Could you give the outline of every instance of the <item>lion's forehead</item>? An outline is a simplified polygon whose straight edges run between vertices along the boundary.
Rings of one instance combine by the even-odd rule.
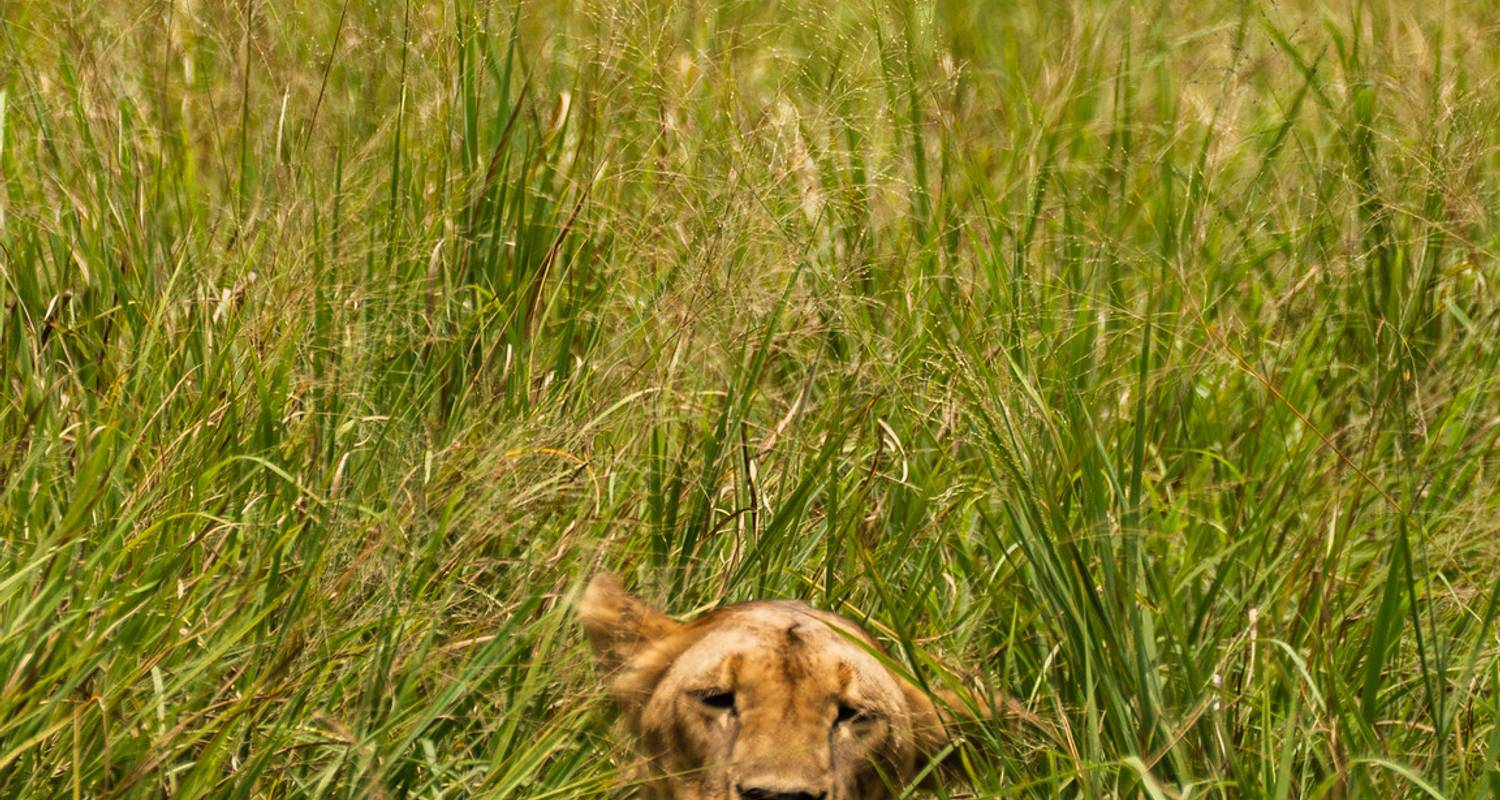
[[[871,652],[863,631],[853,621],[793,603],[761,603],[727,610],[708,623],[696,642],[678,656],[664,683],[678,684],[717,679],[729,668],[739,680],[791,684],[788,689],[804,688],[832,692],[846,690],[880,704],[899,703],[900,694],[896,678]],[[678,685],[677,689],[703,688]]]

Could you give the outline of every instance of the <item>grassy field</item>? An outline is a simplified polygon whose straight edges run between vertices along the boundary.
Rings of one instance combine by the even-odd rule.
[[[623,797],[626,759],[569,609],[584,579],[604,567],[678,614],[752,596],[791,596],[875,620],[902,661],[926,675],[970,679],[1025,703],[1042,724],[973,731],[952,797],[1500,798],[1500,216],[1500,7],[1454,0],[1123,2],[537,1],[10,0],[0,5],[0,797]]]

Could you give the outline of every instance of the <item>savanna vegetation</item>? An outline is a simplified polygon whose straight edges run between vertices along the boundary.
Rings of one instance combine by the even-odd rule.
[[[1381,0],[1148,2],[532,1],[10,0],[0,5],[0,797],[623,797],[625,756],[571,614],[581,583],[602,567],[681,614],[755,596],[798,597],[872,622],[900,661],[927,682],[968,681],[1019,700],[1038,722],[970,730],[950,797],[1499,797],[1500,385],[1500,9],[1483,2]]]

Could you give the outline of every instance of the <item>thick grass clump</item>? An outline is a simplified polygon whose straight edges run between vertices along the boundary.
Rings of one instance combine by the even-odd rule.
[[[1488,4],[1451,2],[909,3],[332,2],[12,0],[0,15],[0,797],[622,797],[625,760],[570,613],[583,579],[607,566],[678,613],[757,596],[792,596],[876,621],[900,659],[933,679],[972,679],[1027,706],[1037,723],[973,731],[960,755],[975,797],[1500,797],[1500,259],[1500,17]]]

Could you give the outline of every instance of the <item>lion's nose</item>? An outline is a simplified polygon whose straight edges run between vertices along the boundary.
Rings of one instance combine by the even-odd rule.
[[[789,790],[782,788],[755,786],[750,787],[738,786],[737,790],[741,800],[827,800],[827,791],[814,792],[797,789]]]

